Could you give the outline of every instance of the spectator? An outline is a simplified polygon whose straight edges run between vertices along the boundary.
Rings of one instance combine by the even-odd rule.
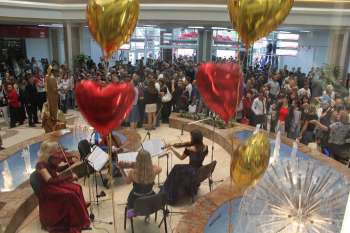
[[[170,85],[167,85],[165,79],[161,79],[159,80],[160,86],[160,95],[162,99],[161,113],[162,123],[169,123],[169,117],[171,113],[171,106],[172,96],[170,91],[169,88]]]
[[[298,138],[299,136],[301,124],[301,114],[300,107],[297,100],[293,100],[292,103],[292,107],[290,111],[291,113],[292,111],[292,116],[291,125],[288,133],[288,137],[294,139]]]
[[[311,82],[311,100],[315,100],[314,99],[319,97],[322,96],[323,91],[322,84],[322,83],[319,77],[318,76],[314,76]]]
[[[3,82],[0,86],[0,110],[4,119],[6,124],[9,125],[10,125],[9,112],[8,107],[8,103],[6,93],[5,86]]]
[[[17,92],[13,86],[14,85],[9,84],[7,87],[7,97],[9,105],[10,115],[10,128],[12,128],[16,126],[16,123],[18,123],[21,125],[23,125],[23,118],[22,120],[20,114],[20,110],[21,104]]]
[[[281,102],[279,105],[277,113],[278,113],[278,120],[276,128],[276,132],[280,131],[282,136],[287,136],[287,132],[289,131],[290,127],[291,120],[290,117],[290,110],[289,106],[288,99],[287,97],[283,97]]]
[[[315,128],[315,125],[311,123],[314,120],[318,120],[318,117],[316,113],[316,107],[313,105],[309,105],[307,112],[305,115],[304,123],[303,124],[300,135],[299,139],[303,144],[307,145],[312,142],[315,142],[315,136],[314,132]]]
[[[134,86],[134,93],[135,95],[132,109],[129,115],[128,119],[131,128],[136,129],[137,127],[137,123],[138,123],[140,119],[138,107],[137,105],[139,97],[139,94],[137,86],[137,81],[133,79],[131,81]]]
[[[306,82],[305,80],[303,88],[299,89],[298,94],[298,96],[302,97],[305,96],[310,99],[311,95],[311,92],[309,88],[309,84],[307,80]]]
[[[38,109],[41,113],[43,105],[46,101],[46,96],[45,83],[45,79],[43,75],[41,74],[40,73],[40,69],[36,68],[34,71],[34,74],[33,74],[38,93],[38,99],[37,103],[38,105]]]
[[[252,111],[251,109],[253,101],[253,92],[250,90],[248,90],[246,94],[243,98],[242,103],[243,101],[243,119],[248,125],[250,122],[251,117],[252,119]]]
[[[261,90],[258,97],[254,99],[251,109],[253,114],[252,118],[253,126],[255,126],[259,124],[260,124],[262,127],[265,121],[266,107],[266,99],[263,92]]]
[[[35,127],[35,124],[38,124],[38,115],[37,111],[38,107],[38,94],[36,86],[34,82],[34,77],[32,76],[30,76],[28,80],[28,83],[25,88],[25,96],[27,108],[28,119],[29,123],[28,121],[30,127]]]
[[[71,91],[71,86],[70,88],[71,83],[69,79],[68,78],[68,73],[64,73],[58,84],[58,89],[60,100],[60,109],[63,113],[67,113],[68,105],[68,95],[70,89]],[[101,79],[98,80],[101,82]],[[99,77],[100,79],[100,76]]]
[[[268,82],[268,85],[270,89],[270,97],[272,98],[276,98],[280,91],[280,85],[278,81],[279,79],[279,75],[274,75],[272,79]]]
[[[148,123],[146,129],[151,130],[151,129],[155,129],[156,123],[156,117],[158,98],[159,98],[157,90],[155,86],[155,82],[152,80],[150,80],[146,89],[145,88],[144,97],[146,106],[145,107],[145,111],[147,114],[147,121]]]
[[[316,120],[311,121],[311,123],[316,125],[322,130],[329,132],[329,137],[328,141],[332,156],[337,160],[344,163],[348,163],[350,156],[350,126],[347,112],[343,110],[335,111],[332,115],[331,124],[328,126],[322,124]]]

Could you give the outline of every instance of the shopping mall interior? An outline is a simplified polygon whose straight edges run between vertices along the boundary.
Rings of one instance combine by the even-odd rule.
[[[193,233],[318,233],[350,233],[350,0],[344,0],[28,0],[0,0],[0,233],[28,233],[131,232],[154,233],[158,232]]]

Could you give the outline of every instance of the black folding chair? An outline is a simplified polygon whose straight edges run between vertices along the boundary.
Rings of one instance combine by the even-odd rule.
[[[166,197],[164,193],[160,193],[152,195],[149,196],[141,197],[135,200],[134,205],[134,209],[136,216],[145,216],[147,217],[153,214],[155,214],[155,223],[157,220],[157,213],[160,209],[163,213],[163,216],[162,221],[164,221],[164,223],[165,233],[167,233],[167,221],[166,223],[167,215],[165,206],[166,204]],[[124,230],[126,230],[127,212],[127,207],[125,208],[124,219]],[[132,233],[134,233],[133,217],[131,217],[130,220],[131,225]]]
[[[33,190],[35,195],[38,197],[40,192],[41,184],[40,180],[40,176],[39,172],[35,170],[35,171],[31,173],[30,178],[29,177],[30,184]]]
[[[208,179],[210,193],[212,190],[213,181],[212,178],[212,173],[214,172],[217,162],[218,161],[215,161],[211,162],[211,163],[201,167],[202,168],[199,168],[197,172],[197,176],[195,178],[195,184],[198,188],[199,187],[201,183]],[[192,198],[192,202],[194,202],[195,191],[191,192]]]

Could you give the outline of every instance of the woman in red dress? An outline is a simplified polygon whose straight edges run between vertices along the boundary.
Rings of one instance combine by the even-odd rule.
[[[90,222],[86,203],[83,195],[81,186],[71,182],[77,180],[77,176],[73,173],[70,175],[59,175],[60,172],[68,168],[69,164],[64,166],[60,166],[61,163],[66,162],[66,159],[60,151],[57,142],[51,141],[44,141],[41,145],[38,162],[36,166],[36,170],[40,175],[40,187],[38,195],[39,203],[39,211],[40,221],[43,229],[48,231],[51,233],[79,233],[83,230],[89,228]],[[68,155],[69,159],[71,159],[72,155]]]

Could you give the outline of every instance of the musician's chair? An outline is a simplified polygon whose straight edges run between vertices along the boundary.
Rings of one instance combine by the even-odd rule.
[[[210,193],[212,190],[213,181],[212,178],[212,173],[214,172],[217,162],[218,161],[214,161],[209,164],[205,165],[198,169],[195,179],[194,184],[196,185],[195,188],[201,186],[199,185],[207,179],[208,179]],[[194,197],[196,193],[195,191],[191,191],[192,202],[194,202]]]
[[[166,197],[163,193],[159,193],[153,195],[141,197],[135,200],[134,205],[134,210],[136,217],[139,216],[143,216],[147,217],[153,214],[155,214],[155,223],[157,220],[157,214],[158,210],[163,212],[163,217],[162,221],[164,221],[165,233],[167,233],[167,215],[165,206],[166,204]],[[126,230],[127,212],[128,210],[126,206],[124,216],[124,230]],[[134,233],[133,217],[129,217],[131,225],[132,233]]]
[[[29,177],[30,184],[33,190],[35,195],[38,197],[39,197],[40,189],[41,188],[40,177],[39,178],[40,174],[38,173],[39,172],[35,170],[32,174],[31,172],[30,179]]]

